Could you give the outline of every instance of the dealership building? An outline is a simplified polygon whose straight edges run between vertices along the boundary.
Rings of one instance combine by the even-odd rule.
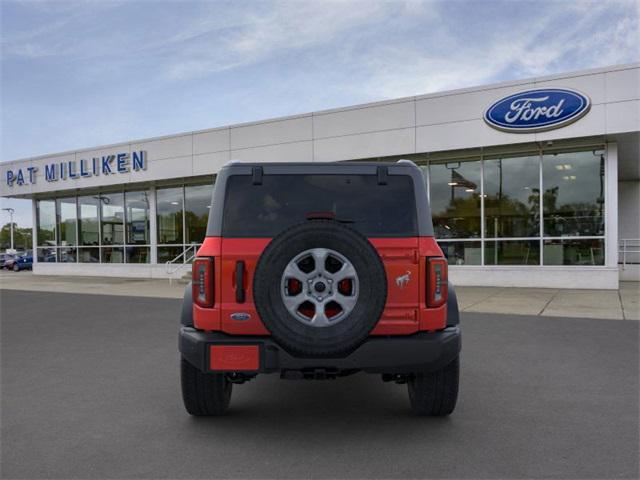
[[[109,145],[0,163],[0,196],[32,199],[34,267],[35,274],[148,277],[183,276],[194,251],[204,238],[216,173],[229,161],[256,162],[396,161],[409,158],[423,169],[428,187],[436,237],[449,260],[451,280],[460,285],[470,285],[616,289],[619,281],[640,279],[640,106],[640,64],[629,64],[442,92]]]

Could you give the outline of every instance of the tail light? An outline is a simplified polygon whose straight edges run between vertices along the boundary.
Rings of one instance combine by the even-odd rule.
[[[214,262],[212,257],[199,257],[194,260],[192,267],[192,297],[196,304],[201,307],[212,307],[214,303]]]
[[[448,294],[448,265],[445,258],[431,257],[433,258],[427,258],[427,307],[439,307],[446,303]]]

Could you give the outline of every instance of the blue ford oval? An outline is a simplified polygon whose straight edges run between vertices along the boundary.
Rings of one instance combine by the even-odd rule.
[[[521,92],[504,98],[496,102],[487,109],[484,115],[485,121],[494,128],[505,131],[527,133],[552,129],[561,127],[578,119],[587,113],[590,107],[590,99],[585,95],[574,90],[564,89],[535,89]]]

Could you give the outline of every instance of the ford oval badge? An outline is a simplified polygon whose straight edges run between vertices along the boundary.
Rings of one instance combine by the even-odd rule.
[[[553,129],[564,126],[579,119],[589,111],[591,103],[589,97],[575,90],[563,89],[534,89],[511,95],[496,102],[487,109],[484,115],[484,120],[492,127],[503,131],[528,133]]]
[[[240,321],[244,321],[249,320],[252,316],[248,313],[244,312],[235,312],[231,314],[230,315],[231,319],[233,320]]]

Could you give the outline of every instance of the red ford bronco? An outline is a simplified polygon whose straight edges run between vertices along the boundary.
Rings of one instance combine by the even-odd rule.
[[[233,384],[241,384],[261,373],[279,373],[283,379],[323,379],[341,377],[361,372],[381,374],[383,380],[407,383],[411,407],[416,414],[440,416],[451,414],[457,401],[461,339],[457,301],[447,277],[447,262],[434,238],[425,181],[419,167],[405,159],[395,163],[306,163],[228,164],[217,175],[206,237],[193,263],[192,284],[186,289],[181,318],[180,342],[182,395],[187,412],[198,416],[223,414],[229,406]]]

